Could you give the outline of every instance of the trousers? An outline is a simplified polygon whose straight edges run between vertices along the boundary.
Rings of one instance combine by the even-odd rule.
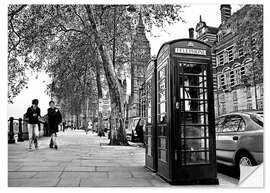
[[[33,147],[32,146],[33,141],[34,141],[36,146],[37,146],[37,140],[39,135],[38,124],[28,124],[27,127],[28,127],[29,141],[29,148]]]

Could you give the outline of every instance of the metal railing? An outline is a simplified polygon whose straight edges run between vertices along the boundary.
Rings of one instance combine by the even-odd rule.
[[[28,121],[21,118],[17,119],[13,117],[10,117],[8,121],[9,122],[8,125],[9,126],[8,133],[8,144],[15,144],[17,140],[17,143],[18,142],[22,142],[24,141],[23,134],[24,136],[23,129],[23,122],[27,122]],[[42,126],[43,132],[43,136],[45,134],[44,127],[44,122],[40,122],[40,131],[41,129],[41,124]],[[18,137],[16,141],[15,138],[16,134]],[[28,132],[26,127],[26,133]]]

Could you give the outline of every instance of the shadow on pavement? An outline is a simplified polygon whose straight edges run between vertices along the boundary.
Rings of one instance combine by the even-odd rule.
[[[218,163],[217,165],[217,169],[218,173],[221,173],[228,176],[233,177],[231,178],[239,179],[239,171],[234,167],[233,166],[229,166],[221,164]]]

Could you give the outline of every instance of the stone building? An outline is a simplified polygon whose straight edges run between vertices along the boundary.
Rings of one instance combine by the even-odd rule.
[[[216,35],[218,31],[218,28],[209,26],[206,25],[206,22],[202,21],[202,17],[200,15],[200,20],[197,24],[195,29],[197,36],[196,34],[196,39],[197,39],[201,41],[203,41],[211,45],[213,45],[213,44],[216,40]]]
[[[245,10],[244,7],[240,9],[231,16],[231,5],[221,5],[220,9],[221,11],[221,24],[216,30],[208,26],[200,19],[200,20],[196,27],[197,39],[207,42],[213,46],[213,54],[216,56],[213,60],[213,66],[214,78],[215,114],[219,115],[235,111],[258,109],[259,110],[263,110],[263,81],[257,82],[252,80],[254,73],[254,60],[245,53],[242,47],[237,46],[238,34],[235,28],[226,26],[233,16],[237,20],[237,14],[245,14]],[[217,37],[213,40],[214,35]]]
[[[145,27],[143,23],[141,15],[139,15],[139,19],[136,28],[131,47],[131,59],[130,63],[131,67],[131,95],[129,100],[129,104],[128,117],[132,119],[132,118],[139,117],[139,90],[144,81],[144,72],[146,68],[147,64],[150,59],[150,45],[148,39],[146,38],[145,31]]]

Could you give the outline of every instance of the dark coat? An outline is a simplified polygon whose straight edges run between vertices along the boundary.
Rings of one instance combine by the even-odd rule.
[[[55,108],[54,109],[50,108],[48,110],[48,124],[49,132],[50,134],[55,133],[59,131],[58,129],[58,125],[62,122],[62,117],[60,112],[59,109]]]
[[[38,124],[39,122],[38,118],[40,115],[40,109],[38,106],[35,110],[33,107],[29,107],[27,110],[26,115],[25,113],[25,118],[29,119],[28,120],[28,123],[31,124]]]

